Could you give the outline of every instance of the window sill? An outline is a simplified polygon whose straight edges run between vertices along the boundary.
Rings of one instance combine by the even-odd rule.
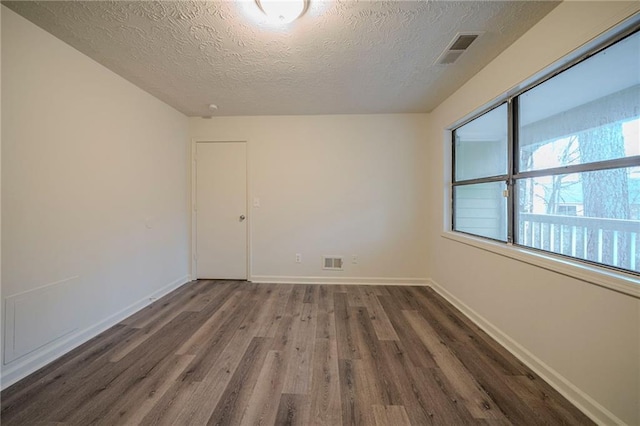
[[[523,248],[491,241],[451,231],[443,231],[441,237],[471,246],[548,270],[603,287],[640,299],[640,279],[633,275],[621,272],[608,270],[558,257],[551,254],[541,254]]]

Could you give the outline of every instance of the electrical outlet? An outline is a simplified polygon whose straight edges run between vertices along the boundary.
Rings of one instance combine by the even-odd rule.
[[[358,262],[358,256],[356,255],[352,255],[352,264],[357,264]]]
[[[302,262],[301,255],[300,253],[296,253],[295,257],[295,261],[296,263],[300,263]]]

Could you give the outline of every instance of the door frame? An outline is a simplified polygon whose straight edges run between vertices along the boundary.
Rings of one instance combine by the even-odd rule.
[[[246,155],[246,185],[245,196],[246,210],[245,214],[246,218],[246,273],[247,281],[251,281],[252,259],[251,240],[252,242],[251,234],[252,215],[250,212],[253,204],[250,204],[251,194],[249,150],[250,146],[249,140],[230,140],[200,139],[192,138],[191,143],[191,190],[190,199],[191,221],[191,276],[194,281],[198,277],[197,268],[197,169],[197,163],[196,159],[198,143],[244,143]]]

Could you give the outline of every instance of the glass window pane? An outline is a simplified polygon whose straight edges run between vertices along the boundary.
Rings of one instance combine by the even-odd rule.
[[[640,155],[640,33],[636,33],[519,96],[519,171],[529,171],[622,158]]]
[[[455,210],[454,217],[454,229],[460,231],[503,241],[507,240],[507,204],[503,192],[507,187],[503,181],[477,184],[454,186],[454,195]]]
[[[518,198],[516,210],[516,222],[518,229],[516,240],[518,244],[604,264],[640,273],[640,167],[634,167],[523,179],[516,181]]]
[[[454,131],[455,177],[455,181],[502,175],[507,174],[507,105],[503,104]]]

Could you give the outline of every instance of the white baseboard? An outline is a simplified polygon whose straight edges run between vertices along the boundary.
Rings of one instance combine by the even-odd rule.
[[[166,285],[160,289],[95,324],[72,333],[65,337],[30,354],[3,367],[1,377],[1,389],[4,389],[29,375],[101,333],[120,322],[134,313],[142,309],[170,292],[191,281],[190,275],[186,275]]]
[[[260,275],[252,275],[248,280],[255,283],[264,283],[275,284],[279,283],[286,284],[320,284],[343,285],[386,285],[409,286],[424,286],[428,285],[428,278],[385,277],[340,277],[318,276],[282,276]]]
[[[559,373],[521,345],[481,315],[475,311],[443,287],[431,279],[428,279],[429,285],[439,294],[458,309],[479,327],[526,365],[597,424],[605,425],[612,424],[622,425],[625,423]]]

